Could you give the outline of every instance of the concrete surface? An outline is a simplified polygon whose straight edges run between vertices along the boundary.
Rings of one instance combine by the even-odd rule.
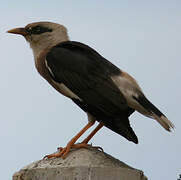
[[[91,148],[87,149],[84,148],[76,150],[72,150],[64,160],[60,158],[56,158],[41,160],[34,162],[27,166],[23,168],[18,172],[13,175],[13,180],[147,180],[142,171],[133,168],[120,161],[105,153],[95,149]]]

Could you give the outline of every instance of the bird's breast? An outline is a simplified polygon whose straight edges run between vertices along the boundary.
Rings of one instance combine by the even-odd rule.
[[[42,51],[36,59],[35,57],[35,65],[37,70],[42,77],[48,81],[51,86],[52,86],[59,92],[65,96],[70,98],[72,98],[70,99],[75,98],[82,101],[78,96],[62,83],[57,82],[53,80],[50,74],[51,74],[50,70],[47,68],[46,63],[46,55],[48,51],[49,50],[44,50],[46,51]]]

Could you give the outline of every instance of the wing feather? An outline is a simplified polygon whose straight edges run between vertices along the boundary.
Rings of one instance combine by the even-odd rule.
[[[122,73],[119,68],[118,68],[104,58],[91,48],[81,43],[71,41],[67,41],[59,44],[53,47],[47,54],[46,59],[46,63],[51,74],[53,74],[52,77],[56,83],[62,83],[77,96],[82,100],[80,101],[77,99],[71,99],[85,111],[93,115],[98,121],[102,121],[107,127],[119,134],[136,143],[137,143],[137,138],[130,126],[128,118],[134,111],[133,109],[129,107],[125,98],[118,87],[113,81],[111,77],[120,75]]]

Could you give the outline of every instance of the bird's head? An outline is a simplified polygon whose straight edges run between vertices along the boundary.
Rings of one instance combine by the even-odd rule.
[[[48,22],[37,22],[29,24],[22,28],[17,28],[6,31],[9,33],[18,34],[24,36],[26,40],[30,43],[30,46],[33,50],[35,56],[39,54],[42,50],[46,49],[56,44],[61,42],[66,41],[70,38],[68,38],[67,30],[64,26],[56,23]]]

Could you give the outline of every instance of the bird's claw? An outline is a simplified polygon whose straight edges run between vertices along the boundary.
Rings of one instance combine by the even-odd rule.
[[[47,155],[42,159],[49,159],[55,157],[62,157],[60,158],[64,159],[70,151],[72,149],[87,148],[94,148],[101,151],[102,152],[103,152],[103,148],[98,146],[92,146],[92,144],[80,143],[71,145],[69,144],[65,147],[64,148],[60,147],[57,148],[58,152],[57,153],[49,154],[51,155]]]
[[[104,152],[103,148],[99,146],[92,146],[92,148],[94,148],[102,152]]]
[[[65,158],[68,153],[69,153],[70,149],[66,147],[64,148],[61,147],[56,149],[58,149],[58,151],[59,152],[55,153],[48,155],[47,155],[42,159],[49,159],[55,157],[61,157],[63,160]]]

